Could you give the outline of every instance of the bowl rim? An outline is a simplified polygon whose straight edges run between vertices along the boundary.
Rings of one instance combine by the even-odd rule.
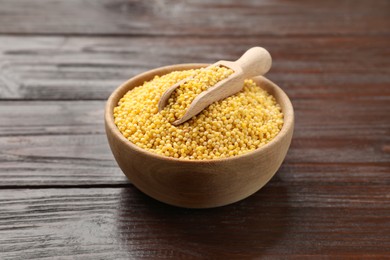
[[[163,75],[176,70],[179,71],[181,70],[194,69],[211,65],[206,63],[183,63],[159,67],[149,70],[130,78],[124,82],[113,91],[106,102],[104,116],[105,124],[117,138],[123,144],[138,152],[159,160],[189,164],[210,164],[229,161],[230,162],[245,158],[250,158],[255,154],[260,153],[265,150],[270,149],[283,139],[288,134],[290,129],[294,127],[294,111],[291,101],[285,92],[281,88],[271,81],[263,76],[258,76],[253,78],[259,78],[274,89],[273,97],[277,92],[280,100],[284,100],[286,110],[282,110],[284,119],[282,128],[278,134],[268,143],[252,151],[239,155],[229,157],[214,159],[207,159],[203,160],[195,159],[183,159],[159,155],[159,154],[151,152],[136,145],[123,136],[117,127],[114,122],[113,110],[117,105],[120,98],[130,90],[130,86],[135,85],[131,82],[137,82],[144,78],[146,79],[142,81],[149,81],[156,75]],[[108,132],[106,128],[106,133],[108,136]],[[119,94],[123,92],[120,96]]]

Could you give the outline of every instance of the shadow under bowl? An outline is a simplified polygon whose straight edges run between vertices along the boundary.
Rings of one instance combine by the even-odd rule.
[[[179,64],[159,68],[145,72],[130,79],[117,88],[108,99],[105,109],[105,129],[111,150],[119,166],[131,182],[140,190],[146,194],[158,200],[172,205],[189,208],[208,208],[221,206],[233,203],[248,197],[264,186],[273,176],[279,168],[286,155],[292,139],[294,124],[294,113],[292,105],[288,97],[276,84],[261,76],[253,78],[256,83],[274,97],[281,107],[284,115],[284,124],[278,135],[267,144],[255,150],[242,155],[227,158],[210,160],[184,160],[162,156],[142,149],[126,139],[115,125],[113,115],[113,110],[117,105],[119,100],[130,90],[152,79],[156,75],[163,75],[175,71],[194,69],[207,66],[209,64]]]

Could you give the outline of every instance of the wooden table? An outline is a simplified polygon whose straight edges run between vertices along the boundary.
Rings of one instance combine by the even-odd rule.
[[[390,2],[385,0],[369,1],[248,0],[244,1],[168,0],[155,1],[119,0],[0,0],[0,259],[58,258],[62,259],[215,258],[223,259],[270,258],[312,258],[319,256],[346,258],[390,258]],[[194,210],[177,208],[160,203],[142,194],[128,182],[116,164],[107,144],[103,126],[103,111],[106,97],[123,81],[141,72],[160,66],[178,63],[211,62],[221,59],[235,59],[248,48],[257,45],[267,48],[273,56],[274,64],[268,77],[282,87],[291,98],[296,112],[296,128],[292,144],[284,164],[266,187],[247,199],[229,206],[205,210]]]

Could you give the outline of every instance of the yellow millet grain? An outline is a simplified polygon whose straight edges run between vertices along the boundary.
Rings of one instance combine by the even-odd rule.
[[[176,158],[195,160],[202,160],[224,158],[239,155],[256,149],[264,145],[274,138],[280,131],[283,125],[283,116],[280,106],[276,102],[274,97],[263,90],[252,80],[245,81],[243,90],[236,94],[213,104],[206,108],[202,112],[185,123],[175,127],[170,122],[174,121],[177,115],[175,109],[182,109],[182,106],[175,107],[174,99],[170,99],[167,107],[159,113],[157,107],[161,95],[172,85],[189,76],[201,74],[203,70],[198,70],[175,71],[162,76],[156,76],[153,80],[146,82],[141,86],[135,88],[126,93],[114,109],[114,117],[115,123],[123,136],[136,145],[142,148],[161,155]],[[187,86],[186,89],[192,89],[191,98],[199,94],[198,86]],[[204,78],[199,80],[203,82],[216,82],[213,73],[206,75],[212,79]],[[184,92],[177,95],[179,96],[188,93]]]
[[[174,91],[168,101],[167,110],[174,115],[174,118],[171,118],[171,123],[176,120],[182,117],[185,113],[194,99],[198,95],[202,92],[213,86],[218,82],[228,77],[233,74],[233,70],[222,66],[214,66],[209,68],[203,68],[198,71],[194,74],[192,78],[181,85]]]

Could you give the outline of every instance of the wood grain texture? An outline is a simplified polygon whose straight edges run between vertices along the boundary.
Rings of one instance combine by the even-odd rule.
[[[127,181],[113,159],[107,143],[105,135],[69,135],[65,136],[40,136],[0,137],[0,173],[1,179],[0,186],[40,186],[61,185],[112,184],[125,184]],[[361,141],[359,136],[345,140],[341,137],[337,138],[318,135],[317,139],[295,136],[283,166],[278,173],[283,179],[300,182],[333,182],[337,183],[362,182],[389,184],[390,156],[383,139],[379,137],[370,141]]]
[[[334,259],[387,259],[390,254],[390,186],[390,62],[389,58],[390,24],[389,1],[340,0],[322,1],[250,0],[236,1],[178,0],[148,1],[126,0],[0,0],[0,259],[40,259],[44,258],[77,259],[154,259],[159,258],[294,259],[323,257]],[[270,183],[252,197],[231,206],[209,210],[188,210],[169,207],[146,197],[129,184],[110,154],[103,130],[103,114],[104,100],[122,81],[147,70],[169,64],[195,62],[211,63],[221,59],[236,59],[248,48],[259,45],[268,49],[275,60],[269,78],[283,88],[291,98],[295,109],[296,127],[291,148],[283,165]]]
[[[103,112],[105,101],[2,101],[0,105],[0,166],[1,186],[55,186],[94,185],[109,184],[107,185],[127,184],[128,182],[114,161],[106,141],[103,124]],[[332,99],[295,99],[294,103],[296,122],[294,138],[285,163],[277,174],[284,180],[303,182],[363,182],[389,184],[390,156],[389,149],[390,137],[390,108],[388,100],[333,100]]]
[[[357,99],[382,99],[390,97],[390,80],[388,76],[390,72],[390,62],[388,55],[389,37],[374,37],[368,36],[363,38],[351,37],[264,37],[199,39],[174,37],[170,38],[161,38],[139,37],[134,38],[68,37],[22,37],[0,36],[0,99],[27,99],[31,100],[66,99],[94,100],[108,98],[109,94],[120,84],[133,76],[150,69],[171,64],[196,62],[213,63],[219,59],[235,60],[248,48],[259,45],[270,51],[274,61],[273,66],[267,77],[283,88],[292,100],[300,98]]]
[[[240,1],[230,0],[216,3],[206,0],[191,0],[181,1],[177,0],[149,1],[125,0],[70,0],[66,1],[44,0],[35,1],[25,0],[1,0],[0,33],[27,34],[79,34],[86,35],[90,34],[123,35],[184,35],[219,36],[223,35],[236,36],[271,35],[388,35],[390,5],[388,1],[382,0],[371,1],[368,5],[367,1],[336,0],[316,2],[303,0],[289,1],[246,0]]]
[[[0,136],[6,136],[55,135],[99,134],[104,134],[103,118],[105,101],[65,101],[12,101],[0,102]]]
[[[352,99],[330,99],[324,98],[300,99],[292,99],[297,123],[294,136],[301,138],[311,138],[315,140],[323,138],[339,137],[340,139],[355,138],[366,140],[388,140],[390,128],[390,106],[388,100],[385,96],[381,98]],[[67,101],[62,100],[58,101],[0,101],[0,136],[43,135],[71,135],[104,134],[103,122],[105,101]]]
[[[40,259],[46,257],[60,257],[66,259],[98,259],[159,258],[182,259],[219,258],[223,257],[238,259],[265,257],[284,258],[288,257],[317,256],[378,258],[387,256],[390,252],[390,204],[388,186],[347,185],[338,188],[334,185],[320,183],[308,186],[295,186],[285,182],[276,183],[272,181],[262,191],[241,202],[230,206],[208,210],[190,210],[171,207],[152,200],[131,187],[127,188],[84,189],[0,190],[0,259],[16,259],[23,255],[31,259]]]
[[[126,183],[111,154],[104,135],[53,135],[49,136],[24,136],[0,137],[0,144],[2,148],[0,153],[1,185],[7,186],[40,185],[79,185],[101,183]],[[331,180],[337,182],[340,177],[340,182],[345,183],[348,177],[354,176],[353,181],[365,182],[368,178],[369,180],[386,184],[389,180],[389,154],[386,149],[383,137],[370,137],[371,141],[362,141],[359,135],[345,140],[341,137],[336,138],[325,135],[318,135],[315,139],[302,137],[303,131],[300,135],[295,137],[286,159],[284,168],[278,173],[289,179],[303,181],[322,181],[327,182]],[[296,132],[302,130],[297,127]],[[304,165],[309,168],[304,170]]]
[[[117,166],[109,149],[105,135],[92,135],[84,135],[26,136],[0,137],[0,144],[1,149],[0,156],[0,169],[2,179],[1,186],[39,185],[37,186],[58,185],[113,184],[118,184],[128,183],[120,170]]]

